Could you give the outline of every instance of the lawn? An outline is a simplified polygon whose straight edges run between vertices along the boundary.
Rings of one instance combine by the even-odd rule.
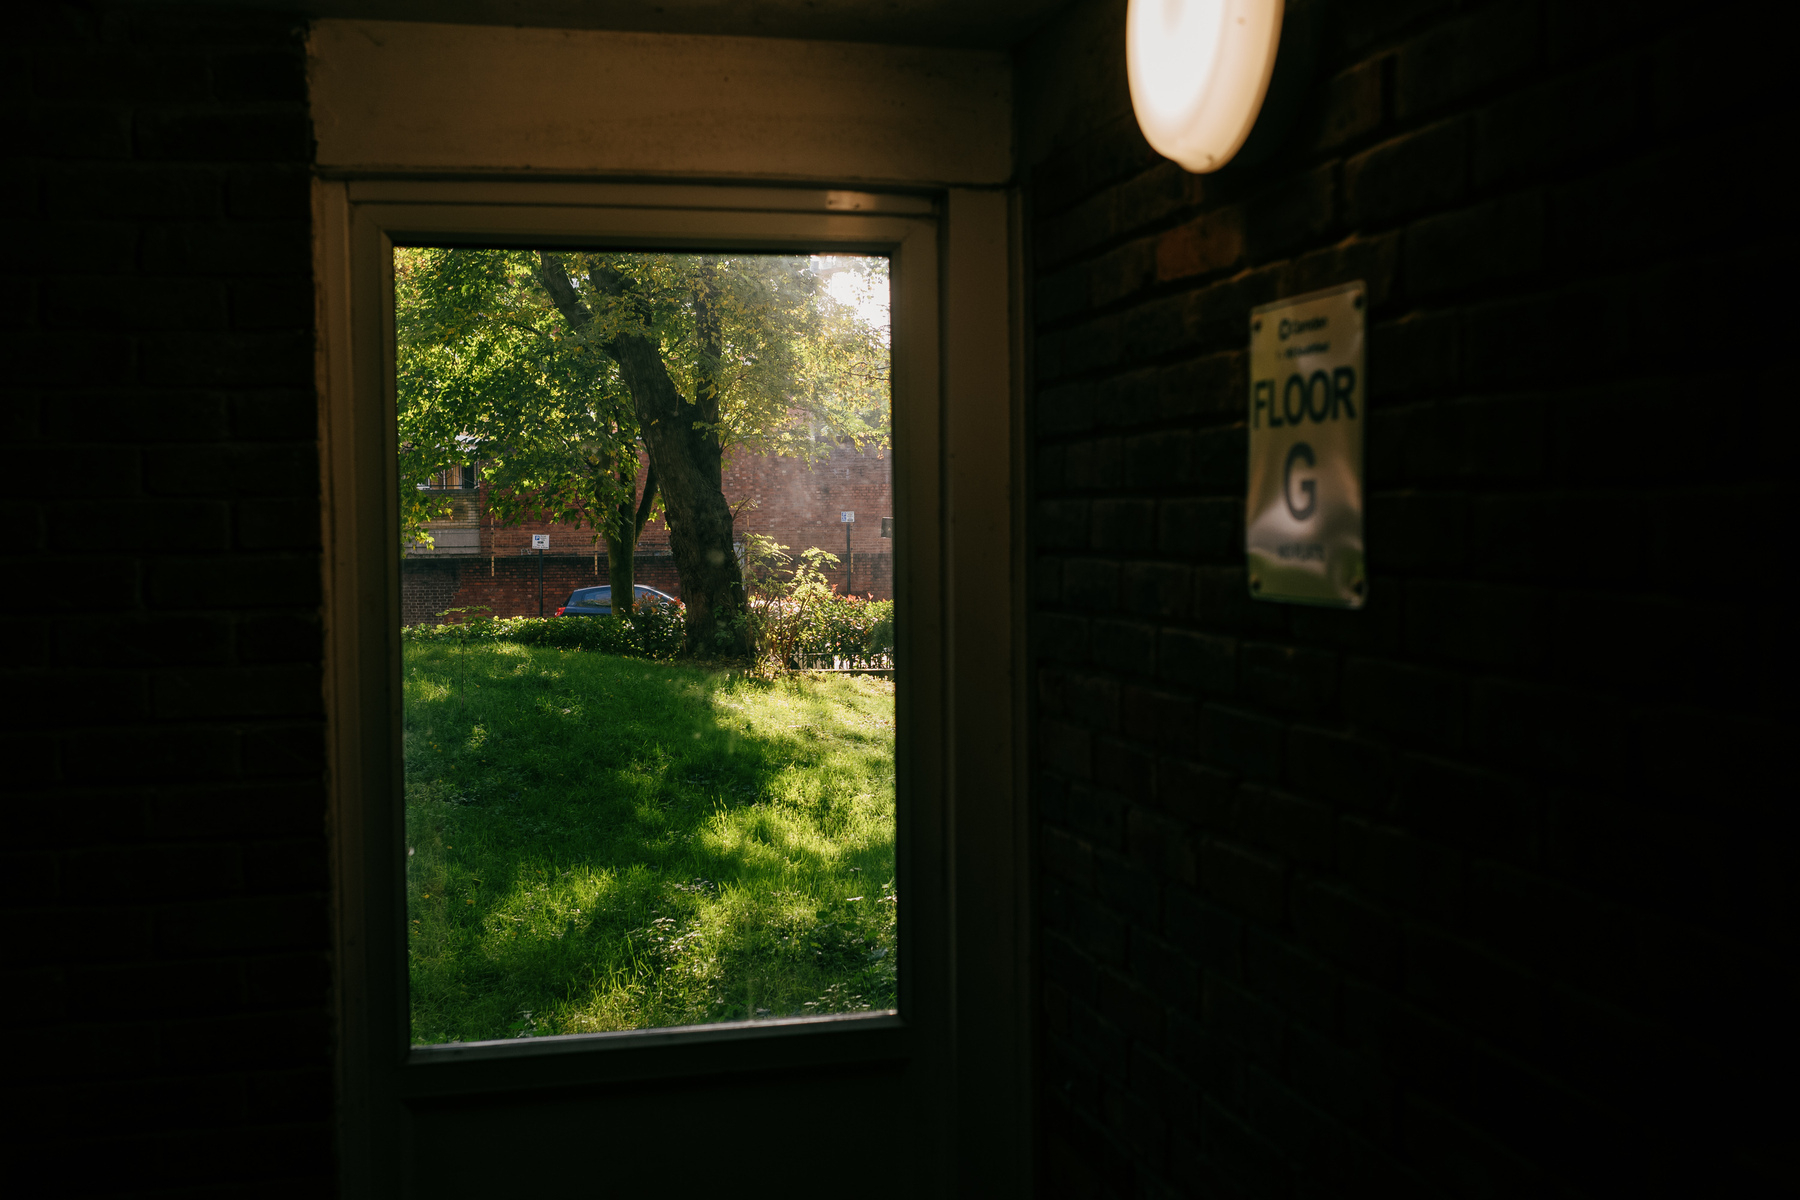
[[[569,1033],[889,1008],[895,1005],[894,685],[870,676],[796,676],[772,682],[729,671],[502,642],[407,645],[404,656],[407,871],[412,1034],[415,1044]]]

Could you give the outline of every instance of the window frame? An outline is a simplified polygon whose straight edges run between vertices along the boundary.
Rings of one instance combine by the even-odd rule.
[[[882,193],[705,185],[316,179],[314,190],[326,572],[327,705],[338,954],[340,1145],[347,1195],[387,1194],[405,1178],[404,1135],[416,1106],[458,1097],[544,1094],[558,1089],[903,1064],[919,1105],[942,1106],[942,1170],[984,1161],[1018,1180],[1028,1179],[1029,1081],[1024,814],[1019,779],[1018,612],[1016,322],[1011,312],[1010,207],[1004,193],[960,190]],[[392,252],[395,244],[587,246],[888,254],[893,261],[895,586],[905,620],[897,663],[896,864],[901,901],[899,1011],[413,1048],[407,1012],[402,784]],[[956,544],[952,497],[987,502],[963,542]]]

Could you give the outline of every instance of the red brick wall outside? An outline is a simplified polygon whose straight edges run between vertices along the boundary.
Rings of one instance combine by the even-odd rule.
[[[795,458],[738,456],[728,460],[721,485],[736,515],[735,531],[770,536],[796,558],[814,545],[836,555],[840,562],[826,576],[839,591],[891,600],[893,593],[891,539],[881,537],[881,518],[891,516],[891,460],[883,453],[839,447],[824,461],[810,467]],[[426,612],[426,581],[439,576],[412,568],[415,563],[456,564],[458,586],[453,606],[488,604],[499,617],[537,614],[535,551],[530,548],[533,534],[549,534],[550,551],[565,599],[571,587],[593,582],[597,553],[599,581],[605,582],[606,554],[589,527],[536,522],[500,527],[481,512],[485,486],[454,494],[464,527],[478,529],[478,563],[448,544],[447,526],[433,526],[443,549],[409,557],[403,576],[403,618],[408,625],[451,606],[442,604]],[[660,518],[645,525],[635,567],[637,581],[679,596],[679,580],[668,556],[668,531]],[[511,581],[522,570],[529,574],[528,595]],[[844,511],[855,512],[846,550]]]
[[[409,559],[402,563],[402,623],[407,625],[440,622],[437,614],[453,607],[484,607],[490,611],[448,618],[452,623],[473,616],[539,616],[539,561],[536,554],[432,560]],[[545,553],[543,560],[542,615],[553,616],[575,589],[607,584],[608,556],[574,555]],[[679,597],[679,583],[671,557],[644,555],[634,561],[635,581]]]

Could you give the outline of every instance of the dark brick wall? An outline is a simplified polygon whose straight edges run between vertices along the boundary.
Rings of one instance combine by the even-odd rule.
[[[327,888],[321,704],[320,571],[304,58],[296,25],[267,17],[44,4],[14,10],[0,56],[8,146],[0,195],[12,232],[0,317],[9,441],[6,674],[4,887],[7,1135],[14,1178],[53,1176],[55,1194],[270,1195],[329,1190],[333,1179]],[[18,580],[85,580],[83,587],[20,587]]]
[[[1332,3],[1302,121],[1272,160],[1191,177],[1148,150],[1130,117],[1123,82],[1123,3],[1079,4],[1019,56],[1033,309],[1031,597],[1044,1191],[1057,1196],[1757,1195],[1794,1182],[1777,1126],[1790,1006],[1784,847],[1775,823],[1793,783],[1773,771],[1794,706],[1777,689],[1793,663],[1763,517],[1781,511],[1793,407],[1737,327],[1792,310],[1775,293],[1794,273],[1794,221],[1763,177],[1785,105],[1761,90],[1782,73],[1757,59],[1749,27],[1710,10],[1683,24],[1672,5]],[[1243,568],[1247,311],[1257,303],[1360,277],[1371,289],[1367,458],[1370,603],[1355,613],[1251,602]]]

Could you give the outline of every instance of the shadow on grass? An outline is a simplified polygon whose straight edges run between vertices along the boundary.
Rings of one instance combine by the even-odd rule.
[[[415,1041],[465,1040],[892,1007],[895,993],[892,686],[884,681],[844,677],[767,683],[730,672],[504,644],[467,647],[415,646],[407,649],[405,726],[410,960]]]

